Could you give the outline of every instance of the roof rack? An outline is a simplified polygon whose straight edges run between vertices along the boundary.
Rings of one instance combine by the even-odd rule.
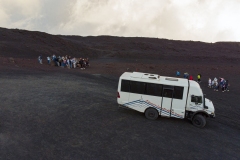
[[[160,76],[156,74],[144,73],[142,77],[144,79],[154,79],[159,80]]]

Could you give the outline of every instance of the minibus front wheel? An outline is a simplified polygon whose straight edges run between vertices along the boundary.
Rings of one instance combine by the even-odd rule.
[[[201,114],[196,114],[192,119],[192,121],[193,125],[199,128],[203,128],[206,124],[206,118]]]
[[[159,114],[159,113],[156,109],[152,108],[148,108],[145,112],[145,117],[148,119],[152,120],[156,120],[158,118]]]

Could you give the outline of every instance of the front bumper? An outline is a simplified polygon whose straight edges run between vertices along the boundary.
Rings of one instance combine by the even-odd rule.
[[[215,118],[216,117],[215,113],[214,113],[210,115],[211,118]]]

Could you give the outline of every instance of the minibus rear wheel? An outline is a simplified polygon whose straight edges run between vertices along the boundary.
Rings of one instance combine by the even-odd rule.
[[[157,110],[153,108],[148,108],[145,112],[145,117],[148,119],[152,120],[156,120],[158,118],[159,114]]]
[[[198,114],[194,116],[192,120],[193,125],[199,128],[203,128],[206,124],[206,118],[202,115],[200,114]]]

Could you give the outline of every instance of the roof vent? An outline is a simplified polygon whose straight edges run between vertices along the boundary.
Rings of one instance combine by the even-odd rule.
[[[155,77],[148,77],[151,79],[158,79]]]
[[[176,78],[165,78],[165,80],[174,81],[178,81],[178,79]]]
[[[159,80],[160,76],[156,74],[147,73],[143,73],[141,78],[144,79],[155,79]]]

